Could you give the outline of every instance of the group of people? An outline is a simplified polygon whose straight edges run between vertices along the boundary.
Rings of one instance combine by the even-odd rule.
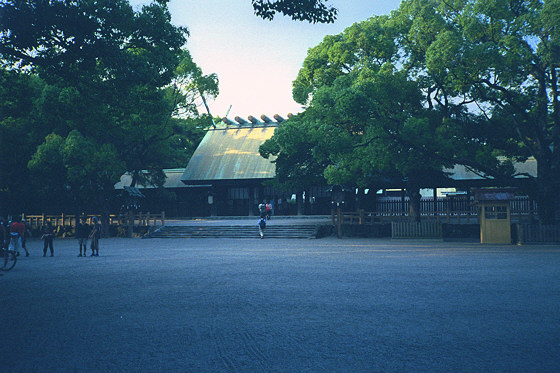
[[[259,207],[260,218],[258,222],[259,232],[261,240],[262,239],[264,238],[264,233],[266,226],[266,221],[271,219],[272,213],[272,205],[273,204],[264,202],[260,204],[259,203],[258,209]]]
[[[27,257],[30,255],[26,244],[26,240],[29,235],[29,230],[27,227],[24,219],[16,218],[13,222],[6,221],[0,216],[0,248],[5,250],[9,249],[14,251],[16,255],[20,255],[20,249],[24,249]],[[99,256],[99,239],[101,235],[101,227],[97,217],[92,218],[93,223],[91,228],[82,217],[76,226],[76,235],[79,245],[79,257],[86,256],[87,244],[88,239],[91,239],[90,250],[91,248],[91,256]],[[50,250],[50,257],[54,256],[54,247],[53,243],[55,235],[55,232],[51,222],[48,220],[41,230],[42,235],[41,238],[44,242],[43,249],[43,257],[47,256],[47,251]]]
[[[79,249],[79,253],[78,257],[83,257],[87,256],[87,243],[88,239],[91,239],[90,250],[91,248],[91,256],[99,256],[99,239],[101,235],[101,228],[97,217],[94,217],[92,226],[90,227],[85,220],[86,219],[81,218],[79,222],[76,226],[76,238],[78,239]]]

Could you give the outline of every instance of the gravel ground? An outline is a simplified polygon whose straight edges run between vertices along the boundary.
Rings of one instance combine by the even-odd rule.
[[[0,325],[0,372],[394,372],[559,372],[560,368],[560,248],[556,246],[500,246],[429,241],[403,241],[329,238],[320,240],[188,239],[102,239],[99,257],[77,258],[76,240],[55,240],[55,257],[42,257],[39,240],[30,242],[31,257],[20,257],[15,268],[1,277],[3,321]]]

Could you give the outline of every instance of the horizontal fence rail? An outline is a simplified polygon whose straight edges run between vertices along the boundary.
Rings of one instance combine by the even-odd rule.
[[[80,218],[84,218],[88,224],[91,224],[93,217],[101,218],[101,214],[95,215],[88,214],[80,215],[60,214],[56,215],[50,214],[22,214],[22,218],[25,219],[27,225],[31,228],[40,228],[48,222],[50,221],[52,225],[56,227],[61,226],[76,226],[76,225]],[[134,226],[150,226],[165,225],[165,212],[158,214],[153,214],[149,213],[138,213],[134,214]],[[119,214],[109,214],[109,225],[129,225],[131,218],[129,214],[125,215]]]
[[[474,199],[460,198],[439,198],[434,202],[433,198],[427,197],[420,200],[420,216],[422,220],[434,220],[447,223],[470,223],[477,222],[478,218],[479,208],[475,203]],[[395,198],[376,201],[374,211],[369,211],[361,210],[350,212],[342,212],[342,224],[372,224],[377,222],[403,220],[409,218],[410,214],[410,200],[407,198],[403,200]],[[531,200],[527,197],[518,197],[510,201],[510,206],[511,218],[515,220],[529,222],[533,221],[537,214],[537,205],[535,201]],[[333,213],[333,225],[334,223],[334,211]]]

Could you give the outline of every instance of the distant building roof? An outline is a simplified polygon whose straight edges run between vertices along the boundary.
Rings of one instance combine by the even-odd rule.
[[[180,168],[178,169],[165,169],[164,172],[166,176],[166,179],[164,184],[164,188],[184,188],[187,186],[181,182],[181,177],[184,172],[185,168]],[[121,178],[119,182],[115,184],[115,189],[124,189],[125,186],[128,187],[133,179],[129,173],[125,173]],[[153,186],[146,186],[137,184],[135,188],[142,189],[147,189],[156,188]]]
[[[237,124],[227,118],[223,118],[223,123],[215,128],[209,129],[190,160],[181,179],[185,184],[193,184],[208,183],[213,181],[270,179],[275,177],[275,166],[272,162],[274,158],[264,159],[259,153],[259,146],[272,137],[276,128],[284,119],[277,115],[273,116],[276,121],[261,115],[262,122],[254,117],[250,116],[248,121],[236,116]]]

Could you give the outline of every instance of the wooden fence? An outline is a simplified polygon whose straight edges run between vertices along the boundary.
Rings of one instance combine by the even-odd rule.
[[[520,243],[560,243],[560,225],[550,225],[528,224],[517,224],[517,241]]]
[[[442,238],[442,223],[435,221],[409,222],[405,222],[393,221],[391,224],[392,238],[432,238],[437,239]]]
[[[101,215],[74,215],[64,214],[54,215],[42,214],[38,215],[30,214],[22,214],[22,218],[26,219],[26,223],[30,228],[37,229],[41,228],[49,220],[54,227],[63,226],[75,226],[80,218],[85,218],[90,225],[94,216],[99,217]],[[158,214],[153,214],[149,213],[135,213],[133,226],[157,226],[159,221],[161,225],[165,225],[165,212]],[[130,221],[129,215],[125,215],[109,214],[109,225],[129,225]]]
[[[477,222],[478,218],[478,206],[476,206],[473,199],[461,198],[439,198],[434,202],[434,198],[422,198],[420,202],[420,215],[422,220],[433,220],[444,223],[470,223]],[[359,210],[354,212],[343,212],[342,221],[343,224],[371,224],[376,222],[406,220],[409,216],[410,202],[408,198],[404,200],[398,199],[377,200],[374,211]],[[536,216],[536,212],[537,206],[535,201],[531,200],[527,197],[518,197],[510,201],[510,208],[512,220],[528,222],[532,222]],[[333,226],[334,224],[334,211],[333,213]]]

